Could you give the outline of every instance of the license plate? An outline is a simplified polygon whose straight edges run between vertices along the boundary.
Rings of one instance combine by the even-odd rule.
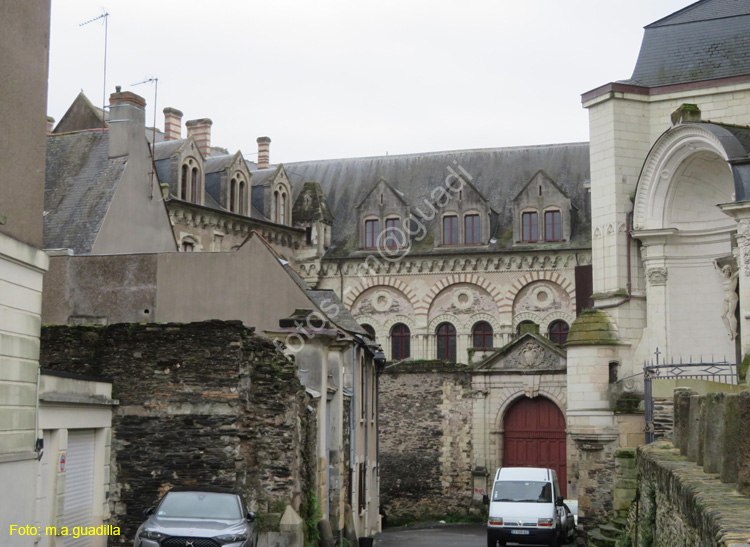
[[[511,534],[516,535],[529,535],[529,530],[511,530]]]

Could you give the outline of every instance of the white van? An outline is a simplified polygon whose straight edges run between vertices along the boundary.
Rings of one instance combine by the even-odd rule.
[[[574,517],[563,502],[555,470],[543,468],[519,468],[505,467],[497,470],[489,502],[489,517],[487,527],[488,547],[505,546],[507,542],[526,544],[546,544],[552,547],[557,547],[572,540],[575,530]]]

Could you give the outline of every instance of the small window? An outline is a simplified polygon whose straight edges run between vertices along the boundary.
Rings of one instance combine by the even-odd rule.
[[[465,215],[465,243],[469,245],[481,243],[481,229],[480,218],[478,214]]]
[[[374,219],[372,220],[367,220],[365,223],[365,248],[371,249],[376,248],[378,243],[379,227],[379,220]]]
[[[534,242],[538,241],[538,212],[526,212],[522,214],[522,241],[527,242]]]
[[[385,247],[393,249],[403,246],[402,237],[403,232],[398,228],[399,220],[398,218],[391,218],[386,220]]]
[[[549,327],[549,333],[548,338],[553,342],[560,345],[564,345],[566,343],[569,330],[568,324],[563,321],[559,320],[551,323]]]
[[[191,190],[190,201],[194,203],[200,203],[199,196],[199,172],[197,167],[193,167],[191,174]]]
[[[401,360],[410,356],[410,329],[406,325],[399,323],[394,326],[391,331],[391,358],[394,360]]]
[[[279,223],[285,226],[286,222],[286,218],[287,198],[286,193],[281,193],[280,200],[280,210]]]
[[[456,245],[459,243],[458,224],[458,216],[445,216],[443,219],[443,245]]]
[[[180,186],[180,199],[187,202],[188,184],[188,175],[189,169],[187,164],[183,164],[182,167]]]
[[[362,324],[361,326],[368,334],[373,341],[376,339],[375,330],[373,326],[368,324]]]
[[[473,347],[480,348],[493,348],[493,330],[490,324],[485,321],[480,321],[475,324],[472,329]]]
[[[312,227],[307,226],[305,230],[306,234],[306,244],[308,245],[312,245]]]
[[[278,222],[279,216],[279,194],[278,190],[274,192],[273,206],[272,211],[272,217],[271,221]]]
[[[230,183],[229,200],[229,212],[236,212],[236,198],[237,184],[237,180],[233,178]]]
[[[193,252],[194,250],[194,243],[189,241],[183,241],[181,246],[183,252]]]
[[[454,326],[449,323],[443,323],[438,326],[436,333],[437,337],[437,357],[442,360],[456,363],[456,331]]]
[[[246,204],[246,186],[244,180],[241,180],[239,184],[238,203],[239,206],[238,211],[240,214],[247,215]]]
[[[562,240],[562,234],[561,211],[545,211],[545,241],[558,241]]]

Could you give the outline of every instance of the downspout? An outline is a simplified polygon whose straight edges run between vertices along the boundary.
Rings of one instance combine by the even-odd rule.
[[[356,460],[356,412],[357,390],[356,372],[357,368],[357,349],[358,345],[356,341],[352,348],[353,358],[352,397],[350,403],[350,465],[352,486],[351,484],[352,499],[354,497],[355,468]],[[352,508],[352,514],[355,515],[355,499],[349,500]],[[356,527],[356,519],[354,519]],[[359,493],[357,488],[357,494]]]

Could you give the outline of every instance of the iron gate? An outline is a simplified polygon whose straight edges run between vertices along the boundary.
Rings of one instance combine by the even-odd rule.
[[[660,353],[657,347],[655,361],[644,363],[643,373],[644,377],[645,413],[645,439],[647,444],[654,442],[654,404],[652,390],[652,381],[659,379],[674,379],[678,378],[707,380],[727,384],[738,384],[737,367],[735,363],[728,362],[726,358],[720,361],[712,359],[705,362],[701,355],[698,360],[694,362],[692,356],[684,363],[681,357],[678,361],[660,364],[659,360]]]

